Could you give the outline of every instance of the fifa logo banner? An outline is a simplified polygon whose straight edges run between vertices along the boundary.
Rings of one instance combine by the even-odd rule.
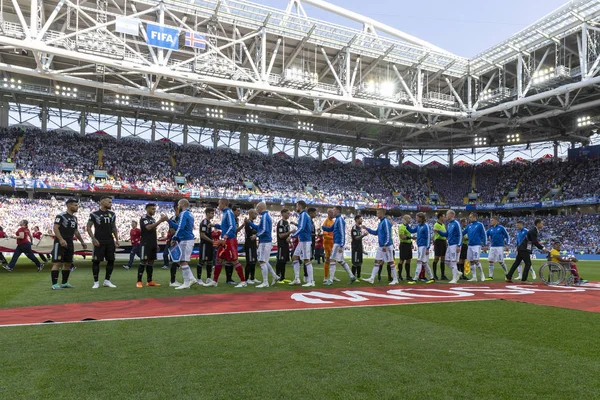
[[[179,46],[179,37],[180,31],[179,29],[157,24],[148,23],[146,24],[147,44],[149,45],[166,49],[177,50]]]

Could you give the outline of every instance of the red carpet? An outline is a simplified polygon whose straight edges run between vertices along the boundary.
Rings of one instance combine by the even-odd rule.
[[[39,324],[47,321],[58,322],[79,322],[85,320],[104,320],[169,317],[181,316],[295,310],[375,306],[406,304],[473,301],[500,299],[593,312],[600,312],[600,284],[591,284],[581,287],[550,287],[539,284],[533,285],[509,285],[502,283],[492,283],[477,285],[448,285],[444,284],[391,287],[378,286],[374,287],[315,288],[314,290],[280,291],[256,291],[241,293],[209,294],[210,288],[193,287],[190,291],[190,296],[94,302],[0,309],[0,326]]]

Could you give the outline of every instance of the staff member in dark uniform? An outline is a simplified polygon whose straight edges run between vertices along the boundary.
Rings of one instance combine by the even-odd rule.
[[[445,219],[445,213],[441,212],[437,214],[437,220],[434,226],[434,258],[433,267],[434,279],[438,282],[437,267],[438,262],[440,262],[440,268],[442,279],[447,281],[448,279],[445,275],[445,257],[448,245],[447,244],[447,239],[438,233],[436,232],[446,232]]]
[[[255,281],[255,271],[257,259],[257,236],[256,238],[257,231],[250,226],[249,222],[253,222],[257,216],[257,211],[251,208],[248,212],[248,220],[244,224],[245,239],[244,246],[245,257],[246,259],[245,276],[248,284],[253,284],[260,283],[260,281]]]
[[[290,283],[290,280],[285,279],[286,264],[290,259],[290,251],[289,236],[291,233],[289,220],[289,210],[285,208],[281,210],[281,215],[282,219],[278,221],[276,229],[277,235],[277,244],[278,250],[276,268],[276,273],[281,279],[278,283]]]
[[[363,220],[361,215],[356,215],[354,219],[356,224],[352,227],[351,234],[351,238],[352,268],[352,272],[357,279],[357,281],[360,281],[361,272],[363,260],[363,254],[364,250],[363,243],[363,238],[368,235],[368,232],[364,232],[362,229]]]
[[[465,274],[464,270],[465,262],[467,258],[468,246],[468,235],[463,235],[463,236],[460,254],[459,258],[459,262],[457,265],[458,269],[461,274],[460,280],[468,280],[468,278]],[[464,230],[468,224],[467,218],[461,218],[460,221],[462,230]]]
[[[112,205],[112,198],[104,195],[100,200],[100,209],[91,213],[87,225],[87,233],[92,239],[93,248],[92,263],[92,267],[94,282],[93,289],[99,288],[99,283],[98,279],[100,267],[100,263],[106,260],[106,271],[103,286],[108,287],[117,288],[110,280],[114,267],[115,255],[116,247],[120,247],[115,213],[111,211]],[[92,233],[92,227],[95,227]]]
[[[529,230],[524,240],[518,244],[516,259],[506,277],[507,283],[512,283],[512,276],[522,261],[526,264],[522,276],[521,284],[531,284],[531,282],[527,282],[528,275],[532,264],[531,259],[532,250],[534,246],[545,253],[549,252],[543,247],[539,241],[539,230],[543,228],[543,221],[539,218],[534,221],[535,227]]]
[[[411,281],[412,277],[410,271],[410,267],[413,254],[412,234],[410,232],[406,227],[411,223],[412,219],[410,215],[404,215],[402,219],[402,224],[399,225],[398,230],[399,237],[400,241],[399,249],[400,263],[398,267],[398,275],[401,280],[402,267],[403,263],[405,267],[405,273],[407,281]]]

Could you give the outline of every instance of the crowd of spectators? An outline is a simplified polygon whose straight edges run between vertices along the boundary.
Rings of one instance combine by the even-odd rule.
[[[472,184],[473,166],[462,166],[456,165],[451,168],[439,167],[441,166],[429,168],[428,175],[432,185],[431,189],[440,196],[442,201],[447,204],[458,205],[463,204],[465,196],[472,191]]]
[[[178,190],[198,191],[201,197],[223,197],[239,199],[251,196],[275,199],[306,199],[317,204],[363,205],[392,207],[398,203],[427,204],[431,194],[437,194],[441,204],[462,205],[465,196],[474,191],[479,194],[478,202],[499,203],[522,181],[517,196],[507,201],[538,201],[553,198],[579,198],[596,194],[600,189],[600,182],[597,178],[600,167],[600,160],[593,159],[577,162],[569,161],[559,162],[545,161],[528,164],[489,165],[473,167],[456,165],[450,168],[441,165],[424,168],[413,166],[389,167],[366,167],[359,163],[345,164],[330,160],[320,162],[308,157],[295,159],[283,154],[270,156],[255,152],[241,154],[225,149],[210,149],[197,145],[180,146],[167,141],[147,142],[141,139],[126,138],[118,140],[107,135],[95,135],[81,136],[75,133],[53,132],[41,134],[40,130],[5,128],[0,131],[0,155],[6,161],[21,135],[22,142],[12,161],[16,162],[16,170],[1,177],[0,182],[7,184],[10,178],[41,181],[47,186],[71,183],[110,186],[114,188],[135,188],[149,192],[174,192]],[[97,169],[107,171],[107,178],[95,179],[92,173]]]

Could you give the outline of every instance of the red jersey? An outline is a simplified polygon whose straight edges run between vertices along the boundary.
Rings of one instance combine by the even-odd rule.
[[[16,234],[18,237],[21,232],[25,233],[24,234],[24,238],[22,239],[17,239],[17,243],[18,245],[23,244],[30,243],[30,238],[29,236],[30,232],[28,228],[24,227],[20,227],[17,231]]]
[[[316,237],[315,244],[315,248],[320,249],[324,248],[324,239],[323,235],[319,235]]]
[[[135,228],[130,230],[130,239],[132,246],[134,246],[140,244],[141,240],[141,231],[139,228]]]
[[[41,240],[42,236],[42,232],[38,231],[39,232],[35,232],[32,234],[33,238],[37,240]]]
[[[7,236],[5,232],[4,231],[0,231],[0,238],[7,238]]]
[[[173,235],[170,231],[167,234],[166,239],[166,243],[170,243],[171,239]]]

